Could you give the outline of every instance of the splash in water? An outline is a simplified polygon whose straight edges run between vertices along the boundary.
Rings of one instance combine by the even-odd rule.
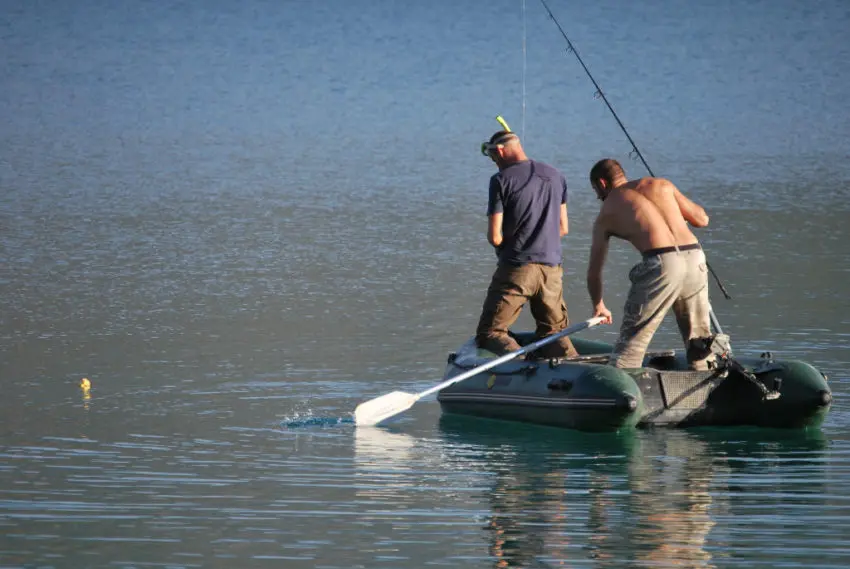
[[[299,428],[322,427],[332,427],[342,425],[353,425],[354,421],[353,417],[321,417],[313,416],[312,411],[304,413],[296,413],[291,417],[284,418],[281,422],[282,428]]]

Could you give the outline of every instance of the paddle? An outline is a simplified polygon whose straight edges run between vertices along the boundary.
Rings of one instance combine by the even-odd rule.
[[[360,404],[355,408],[355,425],[360,426],[374,426],[411,408],[417,401],[426,396],[439,391],[448,386],[454,384],[520,356],[534,351],[558,339],[601,323],[604,318],[596,317],[568,327],[557,333],[546,337],[465,372],[417,394],[395,391]]]

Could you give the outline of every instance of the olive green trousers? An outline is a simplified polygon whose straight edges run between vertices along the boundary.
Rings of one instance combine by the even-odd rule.
[[[500,263],[494,273],[485,299],[476,333],[476,343],[479,347],[500,355],[519,350],[521,346],[507,333],[518,317],[527,302],[536,323],[536,337],[540,339],[563,330],[569,325],[567,307],[563,297],[563,270],[561,266],[551,266],[533,263],[517,266]],[[570,338],[564,337],[537,350],[535,356],[544,358],[578,356]]]

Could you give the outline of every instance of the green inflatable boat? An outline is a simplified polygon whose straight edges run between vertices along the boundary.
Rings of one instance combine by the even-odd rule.
[[[777,360],[768,352],[758,358],[718,357],[716,368],[706,371],[688,371],[685,355],[672,350],[648,353],[641,369],[619,369],[606,365],[612,346],[603,342],[572,338],[580,357],[568,359],[535,360],[531,359],[508,361],[442,389],[437,397],[443,412],[593,431],[617,430],[634,427],[678,427],[743,425],[784,428],[819,427],[831,407],[832,395],[825,375],[807,362],[792,360]],[[477,348],[472,339],[449,355],[444,379],[448,380],[496,358],[492,353]],[[533,342],[533,333],[520,333],[514,335],[522,345]]]

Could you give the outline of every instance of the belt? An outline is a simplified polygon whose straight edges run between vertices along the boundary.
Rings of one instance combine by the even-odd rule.
[[[673,246],[650,249],[642,252],[642,256],[645,258],[672,252],[681,251],[697,250],[702,248],[698,242],[681,246]]]
[[[563,265],[560,263],[555,264],[553,263],[546,263],[529,261],[528,262],[504,261],[500,261],[496,264],[508,265],[514,267],[521,267],[527,265],[538,265],[550,267],[560,267]]]

